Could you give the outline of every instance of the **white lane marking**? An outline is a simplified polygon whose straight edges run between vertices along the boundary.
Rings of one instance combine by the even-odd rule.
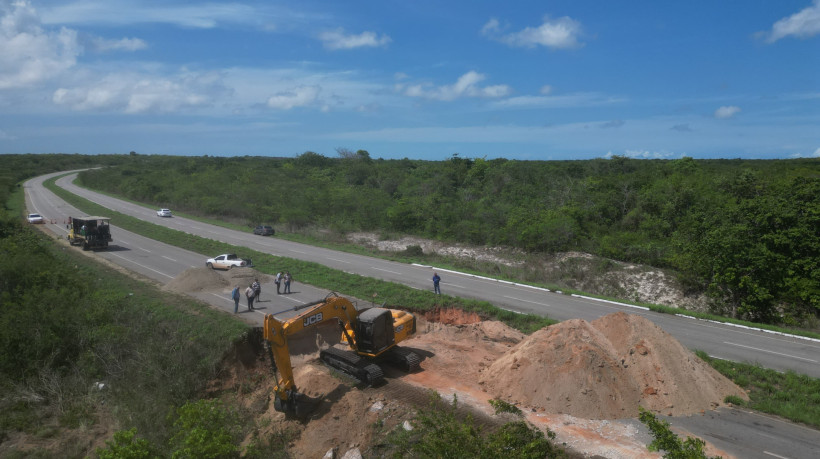
[[[573,294],[570,296],[574,297],[606,303],[614,304],[627,307],[639,309],[648,311],[651,308],[640,306],[614,301],[597,298],[581,295]]]
[[[675,316],[689,318],[706,322],[733,327],[755,331],[777,335],[789,338],[795,338],[815,342],[820,343],[820,339],[786,333],[777,331],[742,325],[729,322],[722,322],[709,319],[705,319],[699,318],[678,314]],[[750,332],[748,335],[752,335]]]
[[[151,251],[142,247],[138,246],[137,248],[140,250],[150,253],[151,253]]]
[[[146,266],[116,254],[110,254],[112,255],[119,258],[123,260],[134,264],[143,268],[157,273],[158,274],[165,276],[169,278],[173,278],[174,277]]]
[[[549,305],[544,303],[533,301],[522,299],[514,297],[506,296],[502,296],[505,298],[511,299],[513,300],[525,302],[539,305],[544,306],[549,306]]]
[[[211,292],[210,294],[226,301],[230,303],[231,304],[233,304],[233,300],[229,298],[227,298],[222,295],[216,294]]]
[[[343,263],[350,264],[351,262],[343,260],[332,258],[327,258],[330,260],[339,262]]]
[[[390,273],[398,275],[402,275],[403,273],[392,271],[390,270],[373,267],[371,267],[371,268],[376,270]]]
[[[289,251],[297,253],[306,254],[307,252],[291,249],[289,249]]]
[[[433,266],[414,263],[410,265],[422,268],[430,268],[434,271],[451,273],[463,276],[470,277],[481,280],[499,283],[518,287],[522,287],[547,292],[551,292],[551,290],[546,288],[538,287],[526,284],[522,284],[515,282],[492,278],[468,273],[442,268],[437,268]]]
[[[466,287],[448,282],[441,281],[441,284],[450,287],[463,288],[467,288]]]
[[[769,452],[764,450],[763,453],[780,459],[789,459],[788,457],[779,455],[774,453]]]
[[[814,363],[819,363],[815,360],[809,359],[795,356],[788,354],[781,353],[772,351],[734,343],[724,341],[724,344],[726,344],[740,347],[758,351],[772,354],[784,356],[806,361]]]
[[[162,257],[161,255],[161,257],[174,262],[176,262],[178,261],[174,259],[163,255]]]

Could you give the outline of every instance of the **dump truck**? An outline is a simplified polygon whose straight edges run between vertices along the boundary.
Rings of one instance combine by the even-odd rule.
[[[109,242],[113,241],[110,231],[110,218],[98,216],[85,216],[83,217],[70,217],[68,240],[71,246],[82,246],[83,250],[96,249],[107,249]]]

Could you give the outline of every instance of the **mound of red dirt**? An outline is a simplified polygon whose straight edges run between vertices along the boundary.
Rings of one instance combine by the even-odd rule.
[[[502,399],[552,413],[562,413],[590,419],[618,419],[638,416],[638,406],[672,415],[683,415],[717,407],[728,394],[747,399],[745,392],[702,361],[670,335],[645,318],[620,312],[589,322],[578,319],[566,321],[543,329],[531,335],[498,359],[482,373],[480,381],[489,394]]]

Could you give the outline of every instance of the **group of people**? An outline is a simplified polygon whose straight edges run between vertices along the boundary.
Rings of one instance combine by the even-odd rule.
[[[254,311],[254,301],[261,301],[261,285],[257,277],[244,291],[247,301],[249,311]],[[292,275],[287,271],[277,273],[274,280],[277,288],[277,294],[283,293],[287,294],[291,293],[290,287],[291,289]],[[235,307],[234,314],[238,313],[238,309],[240,300],[240,291],[238,283],[231,292],[231,299],[234,299]],[[285,291],[281,291],[283,287]]]
[[[292,278],[291,274],[287,271],[283,272],[278,272],[273,279],[277,289],[277,294],[290,294]],[[260,301],[261,289],[261,285],[257,277],[244,291],[247,300],[249,311],[254,311],[253,305],[254,301]],[[234,301],[235,305],[234,313],[238,313],[238,310],[240,298],[239,285],[236,285],[231,292],[231,297]],[[434,289],[434,293],[441,294],[440,285],[441,277],[435,272],[432,278]]]
[[[283,272],[278,272],[274,279],[277,289],[277,294],[280,294],[280,286],[284,288],[284,292],[281,292],[287,294],[291,293],[290,286],[291,286],[292,278],[291,274],[287,271]]]

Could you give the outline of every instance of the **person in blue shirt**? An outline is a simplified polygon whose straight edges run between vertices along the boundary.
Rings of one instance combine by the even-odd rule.
[[[234,300],[235,306],[234,314],[238,313],[238,307],[240,299],[239,287],[237,284],[233,289],[231,293],[231,298]]]
[[[434,287],[434,292],[437,294],[441,294],[439,283],[440,284],[441,277],[436,273],[435,272],[432,278]]]

